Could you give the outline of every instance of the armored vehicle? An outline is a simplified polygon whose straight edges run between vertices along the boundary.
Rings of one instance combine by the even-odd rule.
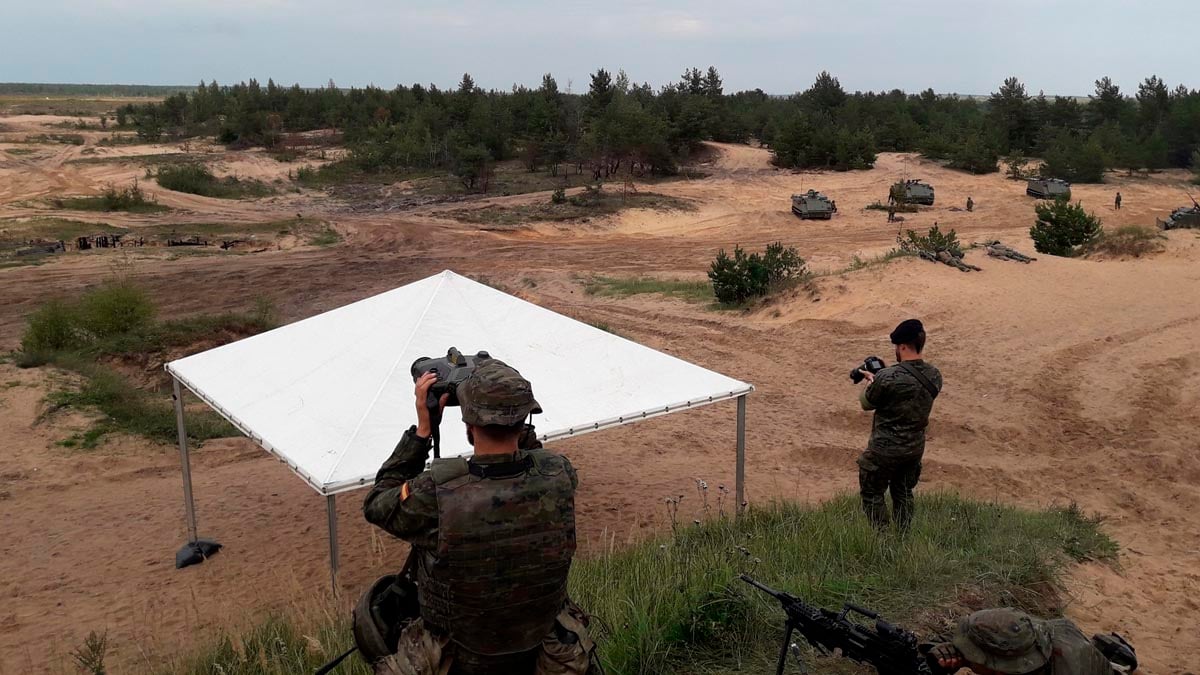
[[[1157,220],[1159,227],[1165,230],[1187,228],[1191,228],[1200,229],[1200,203],[1193,198],[1193,207],[1180,207],[1170,214],[1166,220]]]
[[[911,179],[892,184],[890,191],[890,200],[899,203],[907,203],[925,205],[933,205],[935,200],[934,188],[929,184],[917,179]]]
[[[1060,179],[1046,178],[1035,178],[1028,181],[1026,191],[1028,195],[1040,199],[1070,199],[1071,194],[1070,183]]]
[[[792,195],[792,212],[802,219],[830,219],[836,210],[831,200],[821,193],[814,190],[810,190],[803,194]]]

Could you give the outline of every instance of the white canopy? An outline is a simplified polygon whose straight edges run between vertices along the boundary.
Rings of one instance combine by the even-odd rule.
[[[534,418],[540,437],[548,441],[746,395],[754,387],[537,306],[454,273],[445,272],[289,325],[166,364],[168,372],[269,452],[278,456],[320,493],[330,495],[355,488],[370,480],[416,417],[410,366],[419,356],[443,356],[451,345],[470,355],[482,349],[519,370],[531,383],[545,413]],[[470,452],[456,409],[448,409],[442,425],[442,456],[451,456]]]

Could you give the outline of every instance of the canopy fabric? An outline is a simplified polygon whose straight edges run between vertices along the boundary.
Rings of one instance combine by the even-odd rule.
[[[754,387],[540,307],[449,271],[267,332],[168,363],[167,371],[261,446],[281,459],[320,493],[328,495],[358,487],[372,479],[405,430],[416,421],[410,365],[421,356],[443,356],[451,345],[468,355],[482,350],[518,369],[531,383],[544,412],[533,419],[543,441],[584,433],[741,396]],[[449,408],[441,427],[441,456],[463,455],[471,452],[457,409]]]

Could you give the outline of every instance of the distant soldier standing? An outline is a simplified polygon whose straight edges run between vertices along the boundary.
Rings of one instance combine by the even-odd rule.
[[[473,675],[485,673],[579,675],[590,671],[595,646],[586,630],[587,616],[567,598],[567,579],[576,546],[574,511],[576,474],[567,458],[543,450],[525,421],[531,413],[541,412],[529,382],[502,361],[485,360],[456,390],[469,440],[475,449],[474,456],[436,459],[423,471],[430,452],[433,421],[425,399],[438,376],[430,372],[417,379],[415,390],[418,424],[408,430],[379,472],[363,506],[366,520],[413,545],[408,569],[414,569],[420,617],[371,618],[360,623],[356,613],[355,633],[398,636],[398,648],[390,647],[388,638],[372,641],[381,647],[364,654],[379,675]]]
[[[896,208],[894,202],[890,201],[887,208],[888,218],[887,222],[891,223],[895,221]]]
[[[925,444],[925,432],[934,401],[942,387],[942,377],[937,368],[921,359],[927,337],[920,320],[910,319],[899,324],[889,337],[894,346],[897,364],[873,374],[861,370],[867,385],[859,395],[862,409],[875,411],[870,439],[867,448],[858,459],[861,498],[864,510],[872,525],[881,531],[888,527],[890,519],[884,493],[890,492],[897,527],[903,532],[909,526],[913,513],[913,490],[919,481]]]
[[[975,673],[989,675],[1115,675],[1113,663],[1071,621],[1064,619],[1044,621],[1014,609],[1000,608],[978,611],[960,620],[951,641],[934,647],[932,653],[947,672],[955,672],[966,667]]]
[[[969,196],[966,201],[966,212],[972,212],[974,207],[974,203],[972,197]]]
[[[1122,203],[1122,194],[1118,191],[1115,197],[1115,209],[1120,211]]]

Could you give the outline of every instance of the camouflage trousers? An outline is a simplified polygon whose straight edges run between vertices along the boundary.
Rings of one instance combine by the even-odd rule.
[[[433,635],[419,618],[408,624],[402,632],[396,653],[374,663],[374,675],[597,675],[603,673],[596,663],[596,646],[587,629],[588,616],[569,601],[556,618],[556,627],[542,641],[541,645],[527,652],[506,655],[488,656],[466,652],[444,638]]]
[[[858,459],[860,491],[864,511],[872,525],[879,530],[886,530],[891,520],[884,494],[891,492],[892,508],[897,526],[901,531],[907,530],[913,515],[913,492],[920,479],[922,466],[920,458],[895,459],[882,457],[867,449]]]

